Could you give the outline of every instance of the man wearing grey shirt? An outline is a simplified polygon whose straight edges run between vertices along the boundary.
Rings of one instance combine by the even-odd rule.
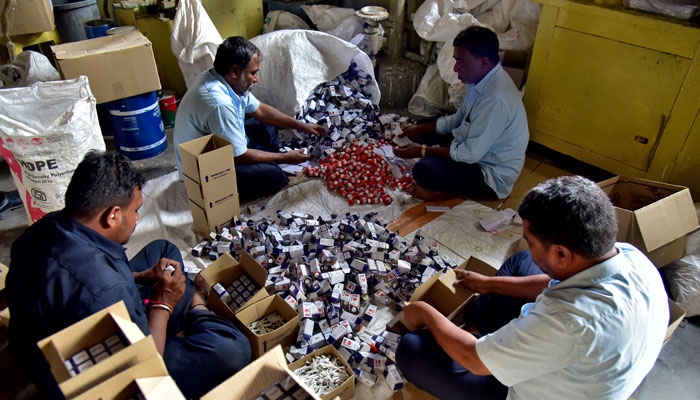
[[[413,174],[416,183],[413,194],[417,197],[427,200],[433,200],[456,194],[489,199],[502,199],[508,196],[523,167],[529,136],[525,110],[519,93],[511,79],[498,62],[498,39],[495,33],[487,28],[474,26],[463,31],[453,40],[455,64],[454,68],[462,82],[468,85],[467,93],[456,113],[430,123],[415,125],[405,130],[404,135],[414,142],[405,147],[393,150],[397,156],[405,158],[423,157],[414,167]]]

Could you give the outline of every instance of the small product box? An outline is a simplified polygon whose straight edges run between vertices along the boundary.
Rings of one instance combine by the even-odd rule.
[[[253,281],[258,288],[252,296],[247,301],[240,305],[239,309],[244,309],[252,304],[269,296],[269,294],[265,288],[265,284],[267,277],[267,271],[245,251],[241,253],[241,258],[240,262],[236,261],[230,253],[226,253],[221,256],[200,273],[207,283],[212,286],[219,282],[224,288],[231,286],[233,282],[243,275],[247,275],[249,279]],[[217,314],[226,318],[233,322],[236,322],[234,311],[224,302],[216,291],[212,289],[207,300],[208,307]]]
[[[336,358],[343,366],[348,376],[348,378],[331,392],[319,397],[323,400],[329,400],[339,398],[342,400],[346,400],[350,399],[354,396],[355,376],[354,372],[347,362],[333,345],[328,345],[309,354],[289,365],[289,369],[293,372],[306,365],[307,361],[311,360],[313,357],[321,355],[329,355]]]
[[[85,75],[89,78],[90,88],[96,99],[98,104],[150,92],[161,89],[157,67],[155,61],[151,42],[136,29],[125,33],[51,46],[61,75],[65,79],[70,79]]]
[[[130,321],[124,302],[120,301],[38,342],[38,346],[43,353],[60,388],[66,397],[74,397],[119,371],[143,361],[152,356],[159,355],[151,336],[146,337],[137,325]]]
[[[179,148],[182,162],[182,170],[196,231],[204,237],[208,236],[210,232],[220,232],[222,226],[229,224],[233,217],[240,215],[240,209],[233,155],[233,146],[227,140],[215,135],[208,135],[180,144]]]
[[[686,249],[686,235],[699,227],[697,215],[689,190],[685,187],[643,179],[617,176],[597,184],[607,193],[615,208],[618,221],[617,241],[630,243],[646,254],[649,259],[659,268],[667,265],[683,257]]]
[[[424,301],[436,308],[440,313],[444,315],[449,319],[453,319],[474,297],[476,293],[470,289],[453,287],[453,283],[458,279],[453,269],[448,269],[443,273],[437,273],[417,288],[415,290],[410,298],[410,302],[419,301]],[[498,270],[487,263],[473,256],[463,262],[457,269],[472,271],[488,276],[494,276]]]
[[[9,29],[9,35],[13,36],[34,33],[38,33],[50,31],[54,30],[54,15],[50,0],[22,0],[16,2],[16,8],[11,16],[12,22]],[[0,37],[4,37],[4,32],[3,19],[0,19]],[[0,10],[4,10],[9,0],[0,0]]]
[[[90,400],[97,399],[110,400],[138,398],[149,400],[167,399],[172,400],[184,400],[184,397],[168,373],[162,358],[157,354],[146,360],[134,365],[117,370],[98,384],[73,399],[78,400]]]
[[[203,396],[201,400],[228,400],[232,399],[245,400],[251,400],[263,398],[278,397],[268,395],[273,391],[277,393],[285,392],[280,397],[289,396],[294,399],[298,398],[320,400],[306,385],[287,368],[287,364],[282,348],[278,345],[254,361]]]
[[[272,295],[253,304],[239,311],[235,314],[236,320],[236,324],[250,341],[253,359],[257,358],[276,345],[288,346],[294,343],[299,327],[299,316],[295,309],[294,309],[278,295]],[[256,334],[250,325],[275,312],[285,321],[281,326],[268,333]],[[260,332],[267,332],[263,327]]]

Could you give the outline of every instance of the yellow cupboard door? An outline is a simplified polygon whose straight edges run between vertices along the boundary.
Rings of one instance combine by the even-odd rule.
[[[545,59],[543,78],[534,114],[530,116],[531,129],[537,134],[544,135],[550,134],[574,145],[642,171],[647,170],[653,152],[690,64],[689,59],[560,27],[555,26],[550,47]]]
[[[679,182],[688,187],[693,192],[694,196],[700,194],[700,113],[697,113],[694,122],[686,141],[681,151],[677,156],[676,163],[669,179],[670,182]],[[699,199],[695,198],[696,202]]]

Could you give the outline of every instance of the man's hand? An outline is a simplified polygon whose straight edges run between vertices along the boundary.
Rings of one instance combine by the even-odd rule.
[[[414,141],[420,137],[425,133],[425,127],[422,125],[417,125],[411,124],[413,125],[409,125],[406,129],[405,128],[402,135]]]
[[[283,162],[285,163],[292,164],[298,164],[309,160],[309,156],[304,154],[299,150],[293,150],[286,153],[284,153],[284,158]]]
[[[321,136],[325,136],[327,132],[325,127],[315,124],[304,124],[302,130],[306,133],[310,135]]]
[[[411,331],[423,328],[425,325],[424,319],[426,307],[432,307],[426,303],[422,301],[418,301],[407,305],[409,306],[404,307],[402,311],[403,315],[402,322],[407,326],[405,327]]]
[[[420,157],[422,145],[414,143],[412,143],[406,147],[400,148],[393,148],[393,151],[396,156],[408,159]]]
[[[179,268],[180,264],[176,261],[164,258],[162,258],[154,265],[150,268],[144,271],[134,273],[134,279],[136,283],[146,286],[151,286],[155,284],[161,277],[164,271],[169,264],[174,268]]]
[[[458,287],[469,289],[473,290],[481,294],[485,294],[489,292],[487,286],[490,277],[471,271],[467,271],[454,269],[458,279],[458,280],[453,283],[453,286]]]
[[[175,270],[163,270],[161,275],[154,287],[152,296],[152,300],[164,302],[174,307],[179,301],[185,291],[185,276],[182,272],[179,263],[172,264]]]

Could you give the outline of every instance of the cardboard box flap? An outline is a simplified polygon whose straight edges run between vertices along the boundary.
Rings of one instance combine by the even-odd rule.
[[[57,59],[61,60],[84,57],[90,55],[101,54],[141,46],[146,45],[150,46],[151,42],[137,30],[133,30],[122,34],[105,36],[83,41],[74,42],[51,46],[53,52]]]
[[[142,394],[148,399],[186,400],[185,398],[173,380],[170,376],[162,376],[160,377],[137,378],[135,381]]]
[[[138,387],[135,382],[136,378],[149,377],[168,376],[168,371],[162,359],[158,354],[140,363],[129,368],[106,380],[74,398],[74,400],[93,400],[97,399],[104,400],[121,400],[137,393]]]
[[[635,216],[647,251],[652,251],[668,243],[685,235],[698,228],[698,221],[694,206],[688,189],[684,189],[676,193],[656,201],[654,203],[634,211]]]
[[[203,396],[201,400],[228,400],[232,399],[249,400],[255,399],[265,390],[275,383],[287,376],[292,375],[286,367],[286,360],[282,349],[280,345],[276,346],[233,376],[228,379]],[[294,376],[292,376],[311,396],[314,400],[321,400],[311,390]]]

